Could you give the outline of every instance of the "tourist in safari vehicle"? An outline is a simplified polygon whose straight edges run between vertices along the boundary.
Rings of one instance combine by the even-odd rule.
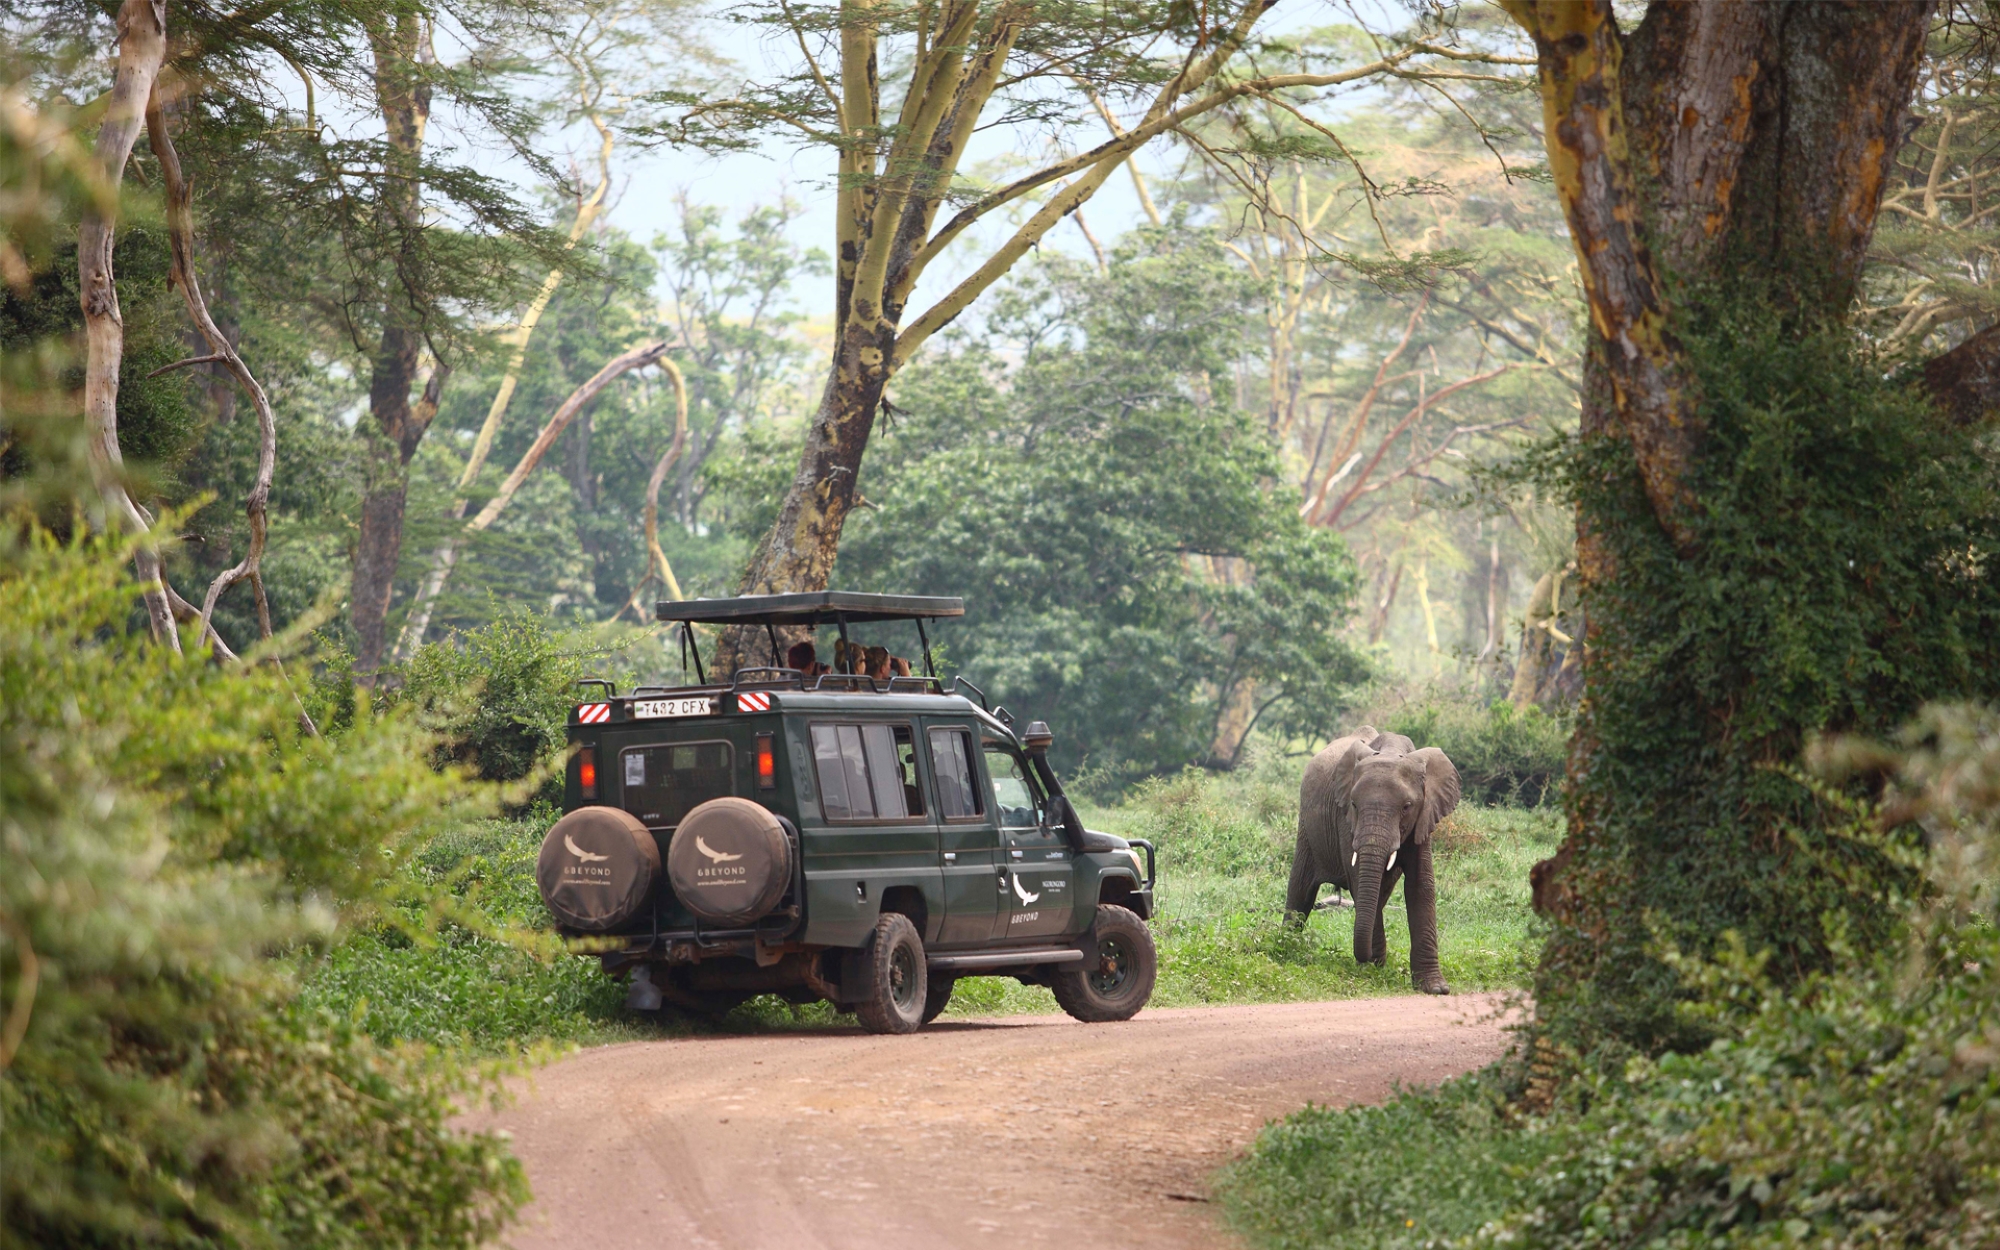
[[[1145,1005],[1155,982],[1152,845],[1086,829],[1046,758],[1053,736],[1042,722],[1017,723],[962,677],[943,683],[933,667],[926,623],[964,615],[959,598],[823,592],[660,603],[659,619],[680,624],[683,655],[693,654],[693,684],[619,691],[593,678],[603,697],[575,708],[570,721],[564,812],[543,841],[537,872],[543,898],[566,936],[585,937],[607,974],[627,977],[632,1008],[721,1012],[756,994],[775,993],[797,1003],[828,1000],[873,1032],[908,1033],[937,1017],[961,976],[998,975],[1049,988],[1066,1012],[1083,1021],[1127,1020]],[[763,632],[772,663],[708,676],[693,643],[695,622]],[[914,625],[923,673],[879,643],[850,638],[850,626],[866,626],[871,640],[889,636],[892,621]],[[780,645],[778,631],[834,632],[828,665],[813,641]]]

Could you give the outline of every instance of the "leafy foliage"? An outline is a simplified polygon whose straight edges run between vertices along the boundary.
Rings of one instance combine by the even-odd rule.
[[[1599,580],[1588,600],[1596,673],[1580,718],[1593,751],[1572,784],[1573,861],[1563,874],[1575,910],[1555,929],[1536,988],[1543,1027],[1579,1054],[1700,1048],[1711,1034],[1673,1009],[1680,982],[1654,954],[1656,917],[1670,941],[1704,952],[1724,930],[1736,930],[1750,951],[1771,950],[1774,975],[1797,977],[1831,964],[1823,916],[1844,916],[1859,946],[1879,945],[1896,915],[1888,900],[1914,884],[1883,852],[1842,835],[1844,815],[1790,773],[1809,734],[1826,731],[1885,734],[1927,699],[1990,692],[2000,671],[2000,481],[1991,445],[1940,419],[1920,393],[1883,373],[1846,331],[1730,294],[1699,292],[1684,333],[1706,403],[1709,445],[1700,466],[1693,550],[1675,552],[1652,515],[1622,439],[1584,438],[1545,462],[1599,533],[1618,576]]]
[[[226,672],[199,656],[177,657],[126,630],[134,596],[117,546],[62,547],[38,535],[0,573],[0,971],[6,1002],[0,1033],[0,1200],[8,1212],[0,1245],[468,1246],[486,1243],[525,1197],[523,1176],[499,1139],[450,1127],[456,1100],[480,1094],[488,1074],[421,1051],[382,1051],[344,1020],[297,1008],[288,962],[272,956],[337,940],[343,918],[369,915],[420,833],[473,811],[475,795],[454,775],[429,769],[426,737],[400,717],[363,717],[337,739],[306,733],[284,675],[272,666]]]
[[[1227,692],[1251,681],[1268,722],[1305,733],[1330,724],[1366,667],[1340,632],[1351,611],[1356,575],[1339,539],[1301,524],[1290,501],[1269,488],[1278,464],[1258,425],[1216,393],[1243,331],[1243,285],[1209,237],[1145,233],[1106,276],[1052,258],[996,312],[992,328],[1023,354],[1018,367],[1005,365],[1001,342],[968,340],[948,356],[904,373],[891,428],[877,439],[861,489],[876,507],[850,520],[835,578],[846,587],[967,596],[967,619],[938,627],[958,668],[1001,700],[1057,725],[1057,752],[1122,777],[1167,769],[1204,756]]]

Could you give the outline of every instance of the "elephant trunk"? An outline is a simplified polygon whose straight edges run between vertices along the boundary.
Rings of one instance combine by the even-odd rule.
[[[1388,861],[1392,849],[1364,844],[1356,853],[1355,861],[1350,870],[1350,881],[1355,905],[1353,949],[1356,963],[1380,963],[1386,959],[1386,950],[1378,949],[1376,936],[1381,930],[1379,916]]]

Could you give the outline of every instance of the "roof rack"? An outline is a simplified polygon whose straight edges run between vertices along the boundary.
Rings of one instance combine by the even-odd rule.
[[[957,597],[898,595],[840,591],[826,591],[658,602],[656,618],[662,621],[779,626],[798,626],[904,620],[926,620],[964,616],[964,601]]]

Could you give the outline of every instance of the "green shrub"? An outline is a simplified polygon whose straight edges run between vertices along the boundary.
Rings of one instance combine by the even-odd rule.
[[[583,632],[555,627],[544,617],[513,611],[480,628],[420,646],[406,663],[385,667],[369,700],[375,710],[406,711],[436,737],[429,757],[436,768],[457,764],[485,781],[519,782],[551,767],[565,745],[568,713],[579,700],[578,678],[596,671],[611,649],[592,642]],[[357,711],[350,657],[325,638],[307,704],[315,719],[337,731],[351,723]],[[560,780],[545,776],[539,797],[550,802],[560,799]]]
[[[521,1171],[498,1137],[452,1129],[454,1110],[489,1087],[491,1072],[420,1050],[382,1050],[350,1025],[295,1001],[295,961],[339,938],[346,924],[382,914],[411,849],[432,829],[471,816],[478,797],[456,774],[427,767],[431,740],[402,717],[362,717],[336,738],[305,732],[283,674],[269,665],[223,669],[198,652],[180,658],[127,629],[136,600],[123,551],[103,546],[62,548],[37,534],[0,564],[0,1079],[0,1246],[469,1246],[491,1241],[527,1194]]]
[[[1555,717],[1534,704],[1522,709],[1503,698],[1486,705],[1432,695],[1407,704],[1386,717],[1380,728],[1407,736],[1420,748],[1438,746],[1452,760],[1460,775],[1464,797],[1481,803],[1537,806],[1555,797],[1555,789],[1562,777],[1570,730],[1566,718]]]

